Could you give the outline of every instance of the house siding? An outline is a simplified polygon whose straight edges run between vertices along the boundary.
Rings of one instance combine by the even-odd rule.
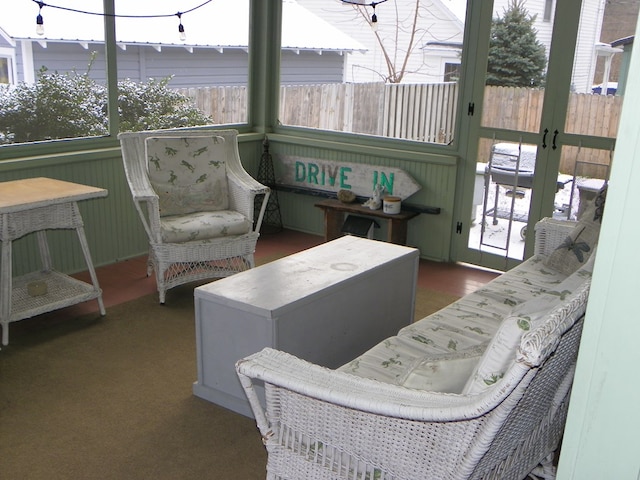
[[[384,77],[388,75],[385,58],[373,31],[360,17],[353,6],[324,0],[297,0],[301,5],[335,26],[367,47],[367,53],[355,52],[348,57],[345,81],[355,83],[384,81]],[[407,75],[403,78],[403,83],[431,83],[443,81],[445,60],[437,56],[423,56],[422,48],[430,41],[442,41],[463,43],[463,25],[438,0],[421,5],[419,27],[424,33],[419,35],[406,68]],[[392,58],[397,56],[396,64],[400,64],[407,45],[401,45],[397,53],[391,49],[395,36],[396,7],[390,3],[377,6],[376,11],[379,26],[378,33]],[[410,24],[416,2],[412,0],[396,0],[398,15],[404,25]],[[460,63],[458,57],[450,63]]]
[[[455,19],[447,7],[447,1],[434,0],[430,3],[422,2],[420,27],[424,33],[421,43],[411,56],[406,71],[410,72],[403,78],[403,83],[429,83],[444,81],[444,67],[446,63],[459,63],[459,58],[452,57],[449,51],[441,54],[427,48],[423,53],[422,48],[432,42],[462,43],[464,23]],[[298,0],[301,5],[328,21],[369,48],[366,54],[356,53],[349,57],[346,72],[346,82],[371,82],[383,80],[382,76],[387,74],[384,57],[373,32],[354,11],[352,6],[324,0]],[[590,92],[595,70],[594,44],[599,41],[604,9],[604,0],[585,0],[583,8],[583,18],[574,70],[573,87],[577,92]],[[379,21],[379,33],[382,39],[390,38],[394,26],[387,24],[396,20],[395,8],[397,8],[401,19],[410,19],[416,4],[415,0],[395,0],[395,6],[390,2],[379,5],[376,10]],[[529,14],[536,17],[535,27],[538,39],[545,47],[547,57],[550,50],[554,16],[550,21],[544,21],[545,0],[527,0],[525,7]],[[512,0],[494,0],[494,17],[501,17]],[[407,25],[410,20],[403,20]]]
[[[7,48],[12,48],[12,46],[8,40],[2,35],[0,33],[0,48],[9,47]]]
[[[176,88],[212,86],[246,86],[248,77],[248,55],[244,49],[227,48],[220,52],[214,49],[196,48],[191,52],[182,47],[164,47],[159,51],[150,46],[127,45],[126,49],[118,51],[118,78],[145,82],[149,77],[158,79],[173,76],[169,86]],[[49,71],[86,73],[98,82],[104,82],[106,77],[103,45],[99,43],[89,43],[86,48],[75,42],[64,43],[48,41],[45,48],[37,42],[25,41],[32,47],[34,74],[44,67]],[[297,53],[285,50],[282,55],[281,78],[283,84],[341,83],[344,75],[344,56],[337,52],[319,52],[303,50]],[[25,80],[24,62],[21,49],[17,49],[18,81]],[[92,52],[95,52],[95,60],[91,63]]]
[[[581,15],[582,19],[577,41],[572,80],[572,90],[581,93],[590,93],[595,71],[595,44],[599,41],[604,11],[604,0],[584,0]],[[550,50],[554,16],[547,22],[543,20],[545,2],[541,0],[528,0],[524,6],[529,15],[537,17],[534,25],[538,41],[544,45],[547,57]],[[502,17],[511,0],[494,0],[494,17]]]
[[[578,36],[576,50],[576,56],[574,59],[574,68],[572,80],[572,87],[579,93],[591,93],[591,89],[594,83],[594,79],[596,64],[595,45],[599,42],[601,33],[604,7],[603,0],[588,0],[583,4],[582,11],[582,19],[581,26]]]
[[[86,49],[78,44],[47,42],[45,48],[37,42],[26,42],[31,44],[33,56],[33,68],[35,74],[43,68],[50,72],[75,72],[79,74],[84,74],[88,73],[90,77],[103,83],[105,82],[106,72],[104,49],[103,45],[99,44],[88,44]],[[19,69],[18,74],[18,80],[23,80],[25,77],[25,64],[21,50],[19,48],[17,57]],[[96,57],[93,63],[91,62],[92,52],[96,52]]]

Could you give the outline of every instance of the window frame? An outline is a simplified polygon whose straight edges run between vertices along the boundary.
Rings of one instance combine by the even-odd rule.
[[[116,34],[115,0],[102,0],[102,12],[104,35],[103,51],[101,54],[105,72],[104,84],[107,90],[107,109],[108,133],[104,135],[43,140],[21,143],[0,145],[0,161],[28,157],[46,156],[50,154],[70,153],[86,151],[94,149],[111,148],[119,146],[117,138],[120,131],[120,125],[118,111],[118,54],[121,49]],[[17,73],[15,49],[0,46],[0,57],[10,57],[9,68],[13,83],[17,83]],[[249,131],[248,118],[242,123],[230,123],[220,124],[219,128],[233,128],[243,132]],[[251,13],[246,19],[247,24],[251,25]],[[247,77],[247,85],[252,81],[250,73]],[[250,11],[254,8],[254,0],[250,0],[251,4]],[[149,45],[139,44],[140,48],[148,48]],[[33,38],[31,42],[38,42],[38,38]],[[9,44],[13,41],[9,38]],[[190,128],[200,128],[196,126]]]
[[[409,153],[419,151],[424,153],[443,154],[449,155],[458,153],[461,142],[464,142],[464,124],[469,121],[464,113],[465,98],[468,86],[464,76],[465,64],[470,58],[465,47],[470,40],[469,33],[469,22],[466,20],[462,33],[463,42],[459,49],[455,50],[456,45],[447,41],[447,45],[452,53],[446,60],[455,58],[459,60],[460,72],[459,86],[456,103],[456,114],[452,129],[453,139],[447,143],[439,143],[395,137],[315,128],[298,125],[282,124],[279,117],[280,100],[278,96],[273,127],[275,133],[306,139],[308,145],[310,140],[316,139],[321,141],[325,140],[338,141],[345,145],[356,144],[363,148],[388,148],[405,151]],[[465,18],[469,19],[469,6],[472,2],[468,0],[465,7],[467,14]],[[444,71],[444,59],[440,64],[441,75]],[[278,85],[282,86],[279,78]],[[281,66],[278,64],[278,72]]]
[[[0,47],[0,60],[6,62],[6,68],[7,82],[2,82],[0,76],[0,83],[10,85],[15,84],[15,79],[16,63],[15,56],[14,52],[10,49]]]

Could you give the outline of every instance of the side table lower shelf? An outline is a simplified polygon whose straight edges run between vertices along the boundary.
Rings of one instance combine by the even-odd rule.
[[[55,271],[33,272],[13,279],[11,316],[3,327],[3,345],[8,344],[8,323],[17,321],[93,299],[98,299],[101,313],[105,314],[104,307],[102,303],[102,291],[95,286]],[[31,296],[28,292],[28,285],[33,282],[44,282],[48,288],[44,295]]]

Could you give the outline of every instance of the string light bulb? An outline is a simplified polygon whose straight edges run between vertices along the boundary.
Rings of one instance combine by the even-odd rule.
[[[42,7],[44,6],[44,2],[38,2],[39,8],[39,12],[36,18],[36,34],[41,36],[44,35],[44,25],[43,18],[41,14]]]
[[[386,2],[388,0],[373,1],[369,2],[368,0],[341,0],[343,3],[361,6],[364,7],[368,6],[372,8],[373,12],[370,18],[370,24],[371,28],[375,33],[378,29],[378,19],[375,11],[376,5]]]
[[[44,6],[65,11],[97,16],[117,18],[166,18],[176,16],[179,18],[179,23],[178,27],[179,37],[181,41],[186,41],[186,36],[184,27],[182,24],[181,18],[184,13],[190,13],[203,7],[214,0],[204,0],[198,5],[190,9],[183,12],[178,12],[174,14],[155,14],[133,15],[120,15],[109,13],[110,14],[99,12],[89,11],[46,3],[41,0],[31,0],[39,6],[39,12],[36,19],[36,33],[39,35],[44,35],[44,23],[41,11]]]
[[[181,41],[185,41],[186,39],[186,35],[183,24],[182,25],[181,18],[182,14],[183,13],[179,12],[175,15],[178,17],[179,21],[178,29],[179,33],[179,37]]]

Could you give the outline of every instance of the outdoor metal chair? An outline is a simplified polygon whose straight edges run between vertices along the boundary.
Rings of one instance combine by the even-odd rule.
[[[166,290],[193,281],[227,276],[253,267],[255,249],[270,189],[252,178],[245,170],[240,160],[236,130],[203,130],[191,131],[175,129],[124,133],[119,135],[125,171],[134,202],[148,236],[150,245],[147,274],[155,272],[160,303],[165,303]],[[264,195],[259,215],[254,225],[254,201],[257,195]]]

